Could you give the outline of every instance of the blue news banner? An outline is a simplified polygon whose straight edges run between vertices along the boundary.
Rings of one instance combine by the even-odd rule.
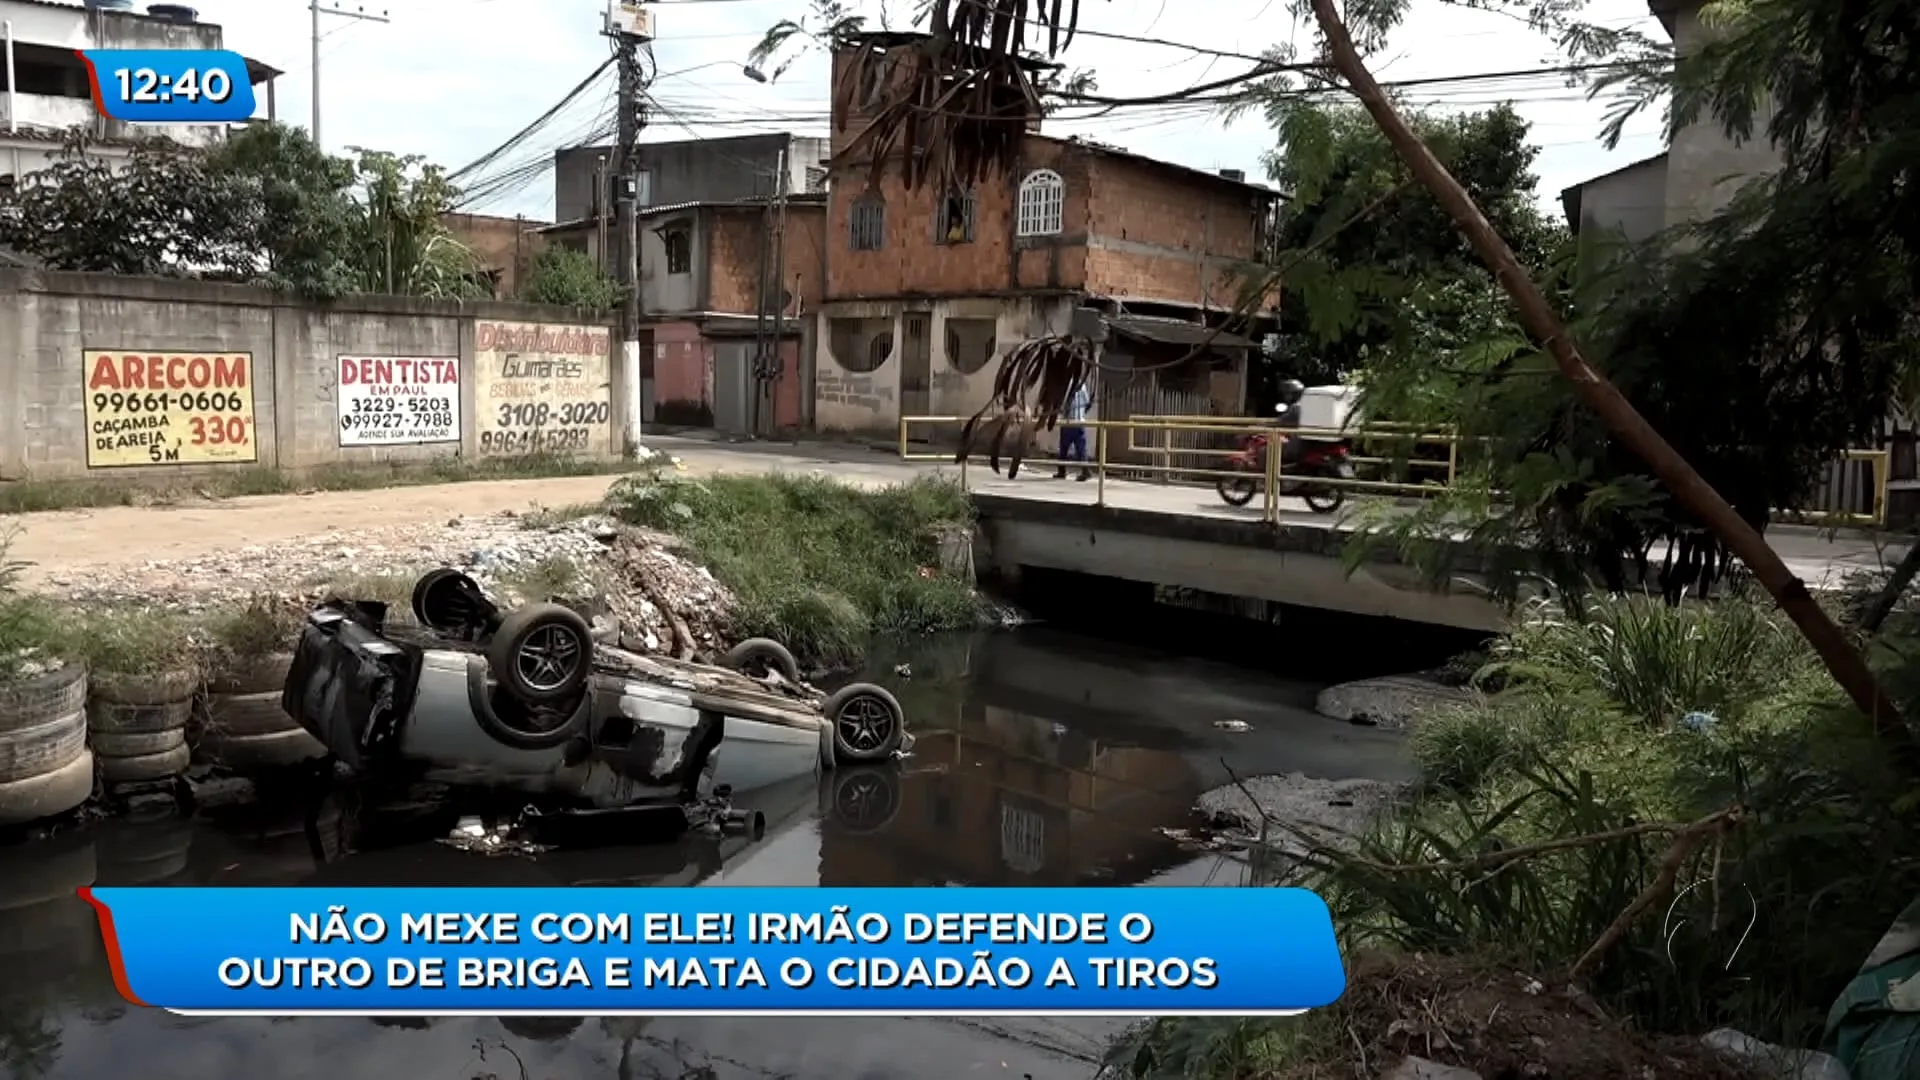
[[[626,1013],[1245,1015],[1293,1012],[1331,1004],[1345,989],[1345,973],[1326,904],[1309,890],[1282,888],[1007,889],[567,888],[428,889],[208,888],[83,889],[98,913],[118,988],[132,1003],[200,1014],[545,1013],[599,1015]]]

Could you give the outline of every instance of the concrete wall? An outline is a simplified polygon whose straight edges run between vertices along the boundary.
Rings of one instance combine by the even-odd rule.
[[[357,297],[318,307],[263,290],[186,281],[0,270],[0,453],[0,479],[62,478],[109,474],[123,479],[253,465],[294,469],[465,456],[510,456],[546,448],[596,456],[618,453],[613,402],[621,401],[611,325],[594,313],[521,304],[432,302],[403,298]],[[446,397],[452,413],[445,428],[430,424],[357,437],[343,434],[343,417],[368,425],[367,390],[342,389],[343,358],[404,358],[417,374],[398,393],[404,411],[407,391]],[[240,395],[224,404],[207,402],[208,393]]]
[[[903,397],[902,316],[908,309],[903,303],[882,301],[834,302],[823,307],[814,368],[813,426],[823,431],[895,434],[904,407],[909,415],[970,416],[988,402],[1000,357],[1025,340],[1069,331],[1076,302],[1070,297],[975,297],[923,301],[911,308],[930,314],[930,346],[926,373],[927,401],[919,405]],[[892,342],[885,360],[873,367],[874,339],[884,334]],[[924,424],[910,431],[912,438],[923,438],[936,428]],[[947,424],[943,431],[950,439],[957,429]]]
[[[646,214],[639,219],[639,237],[641,252],[641,309],[649,314],[697,312],[706,307],[705,287],[709,251],[703,213],[690,207],[686,212]],[[666,236],[677,229],[688,233],[691,256],[686,271],[669,273]]]
[[[1666,155],[1662,154],[1589,180],[1564,194],[1563,201],[1569,214],[1577,214],[1579,219],[1569,221],[1569,225],[1582,232],[1594,230],[1616,231],[1630,241],[1641,242],[1660,232],[1666,226],[1668,173]]]
[[[1666,203],[1666,220],[1669,225],[1710,217],[1722,210],[1748,180],[1779,168],[1781,157],[1765,133],[1772,116],[1771,104],[1763,103],[1755,108],[1752,139],[1738,144],[1727,136],[1716,118],[1708,114],[1672,134],[1668,152]],[[1713,33],[1699,22],[1699,3],[1683,0],[1663,15],[1663,22],[1669,22],[1675,51],[1682,61]]]

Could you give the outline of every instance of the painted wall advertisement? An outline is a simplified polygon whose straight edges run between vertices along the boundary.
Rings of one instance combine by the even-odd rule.
[[[612,450],[609,331],[606,327],[578,326],[481,320],[476,325],[475,360],[475,427],[481,455],[516,455],[533,453],[604,454]]]
[[[251,353],[151,352],[88,350],[83,352],[84,401],[83,413],[87,435],[88,468],[258,463]]]
[[[457,357],[366,357],[338,356],[337,400],[340,447],[420,445],[460,441],[459,363]]]

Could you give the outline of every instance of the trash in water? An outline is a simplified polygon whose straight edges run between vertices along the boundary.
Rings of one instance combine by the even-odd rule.
[[[1239,733],[1249,731],[1251,726],[1244,721],[1236,719],[1214,721],[1214,727],[1220,730]]]

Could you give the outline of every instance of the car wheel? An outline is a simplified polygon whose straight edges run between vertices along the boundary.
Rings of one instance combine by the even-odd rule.
[[[423,575],[416,583],[411,595],[411,611],[420,625],[444,634],[459,634],[475,628],[483,628],[497,616],[497,610],[476,581],[464,572],[442,567]]]
[[[832,725],[837,758],[850,763],[870,763],[889,760],[902,744],[905,731],[903,710],[897,699],[887,690],[874,684],[854,683],[829,696],[821,710]]]
[[[900,779],[891,767],[838,769],[832,779],[831,820],[849,833],[862,834],[878,831],[891,822],[897,814],[901,802]]]
[[[728,650],[723,659],[723,667],[758,678],[764,678],[770,673],[776,673],[785,681],[796,684],[801,680],[797,663],[790,651],[778,642],[765,638],[753,638],[741,642]]]
[[[528,704],[553,704],[576,697],[585,686],[590,675],[594,648],[589,624],[579,613],[559,604],[533,604],[506,615],[487,646],[487,659],[492,675],[511,695]]]

